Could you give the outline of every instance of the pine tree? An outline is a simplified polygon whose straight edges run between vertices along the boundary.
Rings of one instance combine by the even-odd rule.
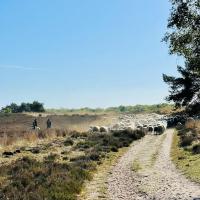
[[[170,89],[170,93],[166,100],[174,101],[177,107],[185,106],[190,107],[196,106],[198,103],[200,106],[200,0],[171,0],[172,4],[171,16],[168,21],[168,29],[171,31],[167,33],[163,40],[169,43],[169,48],[170,54],[175,54],[184,58],[185,60],[185,67],[178,66],[177,69],[181,77],[177,77],[169,76],[163,73],[163,80],[169,85]]]

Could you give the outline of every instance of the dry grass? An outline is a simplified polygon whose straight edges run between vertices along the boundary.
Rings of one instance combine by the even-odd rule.
[[[90,133],[84,133],[72,132],[67,136],[46,145],[40,145],[34,148],[40,149],[36,152],[25,149],[19,154],[22,156],[6,165],[1,165],[0,170],[0,177],[2,177],[0,184],[0,199],[4,200],[9,199],[24,200],[28,199],[33,200],[47,199],[52,200],[76,200],[84,185],[85,180],[90,180],[91,176],[91,173],[95,171],[97,165],[101,165],[105,158],[106,158],[123,147],[127,147],[131,142],[144,136],[144,134],[137,132],[105,133],[98,133],[94,134]],[[64,159],[67,155],[68,159]],[[28,150],[29,153],[25,154]],[[68,142],[66,147],[66,141]]]
[[[46,143],[44,142],[50,141],[58,137],[62,137],[67,135],[70,132],[67,130],[63,130],[53,129],[49,129],[51,130],[35,131],[28,131],[23,133],[25,134],[20,133],[16,133],[11,136],[9,136],[5,133],[1,138],[0,145],[0,152],[4,151],[5,150],[10,151],[21,146],[32,146],[37,144],[41,142]]]
[[[177,134],[177,131],[174,135],[173,143],[172,144],[171,155],[172,159],[176,165],[186,176],[194,181],[200,183],[200,154],[196,154],[195,156],[192,152],[182,149],[184,148],[179,147],[180,138]]]
[[[191,121],[186,122],[185,127],[175,132],[172,147],[171,153],[172,159],[178,168],[189,178],[196,182],[200,183],[200,159],[199,148],[198,150],[200,143],[200,120],[194,120],[196,121],[191,120]]]
[[[200,131],[200,120],[193,120],[195,121],[190,121],[186,122],[185,127],[187,129],[194,129]]]
[[[57,137],[65,135],[69,132],[75,130],[75,131],[84,132],[88,130],[91,125],[108,125],[112,123],[116,120],[116,116],[104,115],[70,115],[72,116],[66,115],[59,115],[47,116],[43,114],[43,117],[39,117],[37,118],[39,126],[41,129],[41,131],[36,131],[31,129],[31,125],[35,117],[38,116],[38,113],[33,117],[32,115],[20,114],[0,115],[0,151],[5,149],[7,150],[12,149],[12,146],[33,145],[38,143],[42,141],[51,140]],[[53,128],[49,130],[46,129],[46,121],[49,117],[52,121]]]
[[[38,123],[41,129],[40,131],[32,130],[31,128],[31,124],[34,118],[33,116],[22,114],[12,114],[10,115],[0,115],[0,164],[8,165],[12,162],[23,156],[30,156],[39,161],[42,161],[43,158],[49,154],[47,152],[43,152],[39,154],[34,155],[28,152],[23,152],[20,154],[9,158],[5,158],[1,155],[5,152],[13,152],[18,149],[26,147],[34,147],[41,146],[50,145],[54,143],[58,143],[58,145],[53,145],[48,151],[60,154],[63,151],[67,151],[66,160],[68,156],[69,157],[75,157],[80,154],[80,152],[72,151],[71,153],[68,147],[59,148],[59,143],[62,143],[66,137],[70,136],[70,133],[74,131],[83,132],[87,131],[91,125],[108,125],[118,118],[116,116],[100,115],[99,116],[93,115],[73,115],[48,116],[52,121],[53,125],[53,129],[46,129],[46,124],[47,116],[38,117]]]

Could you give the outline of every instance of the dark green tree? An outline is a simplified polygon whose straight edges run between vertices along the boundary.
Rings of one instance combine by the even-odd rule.
[[[18,113],[19,111],[19,106],[15,103],[11,103],[10,106],[6,106],[11,109],[12,113]]]
[[[177,69],[181,77],[175,77],[164,74],[163,76],[164,82],[170,85],[170,93],[166,100],[174,101],[177,107],[186,106],[186,107],[200,103],[199,93],[200,89],[200,0],[171,0],[172,4],[171,16],[168,21],[168,28],[171,31],[167,33],[163,41],[169,42],[169,48],[170,54],[175,54],[184,58],[185,60],[185,66],[183,67],[178,66]]]
[[[118,108],[120,112],[125,112],[126,111],[126,107],[122,105],[121,104]]]
[[[0,112],[5,113],[14,113],[29,112],[45,112],[45,110],[43,104],[44,103],[40,103],[37,101],[32,102],[34,103],[21,103],[21,105],[20,106],[16,105],[18,104],[12,103],[9,105],[1,109]]]
[[[19,112],[31,112],[31,104],[27,103],[21,103],[21,105],[19,107]]]
[[[34,101],[31,105],[30,103],[31,111],[36,112],[45,112],[45,110],[43,104],[44,103],[39,103],[38,101]]]

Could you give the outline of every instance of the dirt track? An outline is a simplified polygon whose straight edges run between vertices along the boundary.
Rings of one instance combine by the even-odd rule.
[[[178,171],[176,169],[170,159],[170,150],[172,139],[173,134],[173,130],[167,130],[166,133],[160,136],[156,136],[148,135],[143,139],[132,144],[132,145],[125,155],[121,157],[115,166],[111,170],[110,175],[107,180],[108,194],[108,199],[113,200],[149,200],[153,199],[158,200],[170,200],[174,199],[189,200],[199,196],[200,199],[200,185],[193,183],[188,180]]]

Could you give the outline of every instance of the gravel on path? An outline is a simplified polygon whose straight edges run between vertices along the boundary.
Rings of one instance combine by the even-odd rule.
[[[108,194],[108,199],[113,200],[172,200],[180,199],[181,200],[191,200],[196,197],[200,197],[200,185],[192,182],[185,178],[175,167],[170,158],[170,153],[171,145],[173,137],[173,130],[169,129],[162,135],[158,136],[148,135],[139,141],[132,144],[130,148],[119,160],[116,164],[111,170],[110,174],[107,180]],[[138,169],[134,169],[134,163],[137,163]]]

